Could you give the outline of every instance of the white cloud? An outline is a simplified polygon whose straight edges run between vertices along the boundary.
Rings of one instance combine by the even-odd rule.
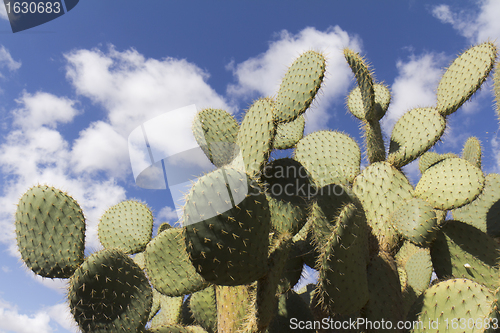
[[[199,109],[208,107],[221,108],[230,112],[234,111],[226,103],[206,82],[210,75],[186,60],[167,58],[161,60],[147,59],[134,49],[120,52],[111,46],[107,55],[99,50],[77,50],[65,55],[68,62],[67,71],[67,78],[73,83],[78,93],[103,106],[107,113],[109,122],[116,132],[125,137],[136,127],[147,120],[166,112],[192,104],[196,104]],[[181,144],[183,138],[177,138]]]
[[[18,307],[5,301],[0,298],[0,332],[3,333],[49,333],[54,332],[55,323],[58,324],[68,332],[76,333],[80,332],[74,319],[71,313],[67,302],[54,305],[55,306],[44,307],[32,314],[24,314],[19,312]]]
[[[6,177],[0,199],[0,241],[8,244],[12,254],[19,257],[15,244],[12,219],[18,199],[25,191],[37,183],[50,185],[69,192],[81,205],[87,220],[86,240],[87,248],[97,250],[101,248],[97,236],[97,226],[100,216],[111,206],[126,198],[125,189],[116,184],[116,180],[130,175],[127,138],[130,131],[144,121],[179,107],[194,104],[200,107],[215,107],[233,111],[225,102],[206,82],[208,74],[187,61],[170,58],[159,60],[145,58],[135,50],[120,52],[111,47],[107,55],[98,50],[77,50],[67,55],[67,77],[75,87],[78,93],[87,97],[105,109],[107,117],[84,126],[78,137],[73,143],[66,140],[58,129],[59,124],[71,122],[81,112],[74,108],[76,101],[42,92],[31,94],[24,92],[18,100],[20,107],[12,111],[13,126],[0,147],[0,169]],[[177,141],[181,146],[184,140],[180,136]],[[102,180],[103,172],[108,176],[107,180]]]
[[[395,79],[391,88],[392,98],[390,106],[387,113],[382,121],[382,127],[384,132],[389,136],[396,121],[405,113],[411,109],[418,107],[428,107],[436,105],[436,94],[439,81],[443,73],[443,68],[447,61],[446,57],[442,54],[430,53],[425,53],[421,55],[411,55],[406,62],[399,60],[396,65],[398,70],[398,75]]]
[[[70,104],[67,99],[39,93],[35,95],[24,94],[22,100],[31,102],[25,103],[20,113],[18,109],[14,111],[13,128],[5,137],[4,143],[0,147],[0,169],[5,178],[0,198],[0,241],[9,244],[11,253],[18,256],[15,244],[13,217],[17,203],[22,194],[32,186],[38,184],[47,184],[67,192],[75,198],[83,209],[88,223],[87,244],[94,248],[99,248],[95,231],[100,215],[111,205],[125,198],[125,190],[116,184],[113,178],[104,181],[86,174],[76,173],[71,162],[73,158],[69,143],[56,128],[59,121],[71,121],[70,117],[63,112],[45,113],[46,117],[38,117],[37,112],[44,112],[49,109],[51,104],[56,107],[62,105],[61,110],[74,112],[66,107]],[[43,125],[36,128],[25,124],[20,125],[20,118],[27,114],[31,115]],[[41,96],[48,103],[42,108],[34,102]],[[47,125],[54,127],[48,129]]]
[[[9,70],[14,71],[20,68],[21,66],[21,62],[18,62],[13,59],[9,51],[3,46],[1,46],[0,49],[0,67],[7,67]],[[3,7],[5,6],[0,6],[0,8]],[[0,15],[1,17],[1,13],[0,11]]]
[[[0,18],[8,21],[8,16],[5,6],[0,6]]]
[[[44,125],[54,129],[58,123],[66,123],[71,122],[76,115],[81,113],[72,106],[77,102],[64,97],[60,97],[44,92],[38,92],[34,94],[23,92],[22,97],[15,101],[22,106],[18,109],[14,110],[13,113],[15,118],[14,123],[24,130],[31,130]]]
[[[176,211],[172,208],[168,206],[163,207],[158,214],[158,218],[167,221],[162,221],[162,223],[172,221],[177,219],[177,215]]]
[[[310,132],[325,126],[329,116],[327,110],[333,102],[344,101],[348,88],[352,82],[353,75],[343,56],[343,48],[348,47],[357,51],[361,50],[361,41],[355,36],[351,36],[336,25],[324,31],[319,31],[312,27],[306,28],[294,35],[285,30],[280,33],[278,39],[270,44],[266,52],[236,65],[231,64],[227,67],[232,70],[238,83],[228,86],[228,95],[234,98],[242,97],[273,96],[277,93],[282,79],[286,72],[289,65],[302,53],[309,50],[314,50],[323,53],[327,60],[326,76],[319,97],[322,103],[317,103],[313,109],[307,112],[306,132]]]
[[[500,2],[497,0],[478,0],[477,3],[480,9],[476,12],[468,10],[463,10],[455,13],[448,5],[440,5],[433,7],[432,14],[442,22],[446,24],[451,24],[460,34],[469,39],[470,43],[479,43],[490,40],[494,40],[500,38],[500,21],[498,18],[498,13],[500,13]]]
[[[50,317],[48,313],[44,311],[39,311],[34,314],[25,314],[19,313],[16,307],[0,299],[0,332],[8,331],[6,332],[23,333],[31,333],[35,332],[40,333],[51,333],[53,331],[50,325]]]
[[[57,304],[47,309],[47,313],[48,313],[51,319],[58,323],[61,327],[65,329],[69,332],[79,333],[80,331],[74,319],[72,314],[71,314],[68,302]]]
[[[127,140],[122,135],[118,134],[110,124],[102,121],[97,121],[89,125],[85,130],[81,131],[78,139],[74,141],[71,157],[75,172],[90,172],[105,171],[110,175],[117,177],[123,177],[130,170]]]

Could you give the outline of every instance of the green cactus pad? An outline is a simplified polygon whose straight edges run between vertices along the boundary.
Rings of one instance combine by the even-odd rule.
[[[31,187],[19,200],[15,216],[16,237],[18,246],[22,259],[31,270],[42,277],[57,278],[69,278],[84,260],[85,220],[81,208],[75,200],[65,193],[55,188],[43,185]]]
[[[138,332],[146,324],[152,303],[152,291],[144,272],[126,255],[117,249],[110,249],[97,252],[88,257],[72,276],[69,283],[68,297],[71,311],[82,332],[97,333],[118,332]]]
[[[453,62],[448,68],[441,79],[437,91],[437,111],[444,116],[450,115],[454,112],[475,93],[486,79],[493,67],[495,62],[497,50],[494,44],[490,42],[487,42],[473,47],[465,51],[457,58]]]
[[[158,228],[157,234],[159,234],[163,231],[171,228],[171,225],[169,223],[165,222],[166,223],[162,223]]]
[[[476,166],[480,169],[481,169],[481,159],[482,155],[481,150],[481,144],[479,140],[475,137],[469,137],[464,145],[462,152],[462,158],[468,161],[472,164]]]
[[[420,156],[419,163],[419,169],[422,174],[429,168],[445,159],[450,158],[458,158],[458,156],[454,154],[450,153],[444,154],[440,154],[433,152],[426,151],[423,155]]]
[[[294,329],[292,319],[303,324],[309,325],[313,322],[314,318],[312,315],[307,303],[303,301],[299,295],[292,290],[279,296],[276,316],[274,317],[266,331],[268,333],[295,333],[298,331],[298,327]],[[308,329],[303,325],[300,332],[316,332],[312,329]]]
[[[276,309],[280,292],[278,288],[284,268],[290,253],[292,242],[290,233],[282,233],[273,242],[270,248],[268,261],[269,265],[269,271],[265,276],[257,281],[255,295],[252,299],[252,309],[248,318],[244,326],[247,330],[256,331],[261,331],[269,325],[275,314]]]
[[[385,114],[388,108],[391,99],[391,95],[389,90],[386,86],[382,84],[377,83],[373,85],[375,95],[374,106],[374,121],[380,120]],[[365,114],[365,110],[363,106],[363,100],[360,88],[357,85],[351,92],[348,97],[347,105],[350,112],[357,118],[363,121],[367,121]]]
[[[500,121],[500,73],[498,63],[495,67],[494,75],[493,78],[494,86],[493,88],[495,97],[496,111],[498,120]]]
[[[192,294],[190,301],[190,308],[196,324],[200,325],[202,327],[209,333],[217,333],[217,309],[215,288],[214,286],[210,286],[202,290]]]
[[[265,168],[261,177],[261,181],[266,189],[266,194],[268,199],[271,218],[272,228],[280,233],[285,232],[289,232],[295,234],[304,226],[307,216],[308,198],[312,191],[312,182],[304,167],[298,162],[290,158],[282,158],[270,162]]]
[[[158,298],[158,308],[154,308],[157,312],[152,319],[151,323],[151,327],[156,327],[164,325],[174,325],[179,323],[181,318],[181,309],[183,302],[183,296],[173,297],[166,296],[162,294],[155,290],[153,290],[153,305],[155,305],[155,298]]]
[[[151,328],[145,331],[147,333],[207,333],[202,327],[198,326],[192,326],[170,325],[163,325],[157,327]]]
[[[134,262],[142,269],[144,270],[145,268],[145,257],[144,252],[140,252],[136,254],[133,257]]]
[[[437,142],[444,132],[446,126],[446,122],[444,117],[438,113],[436,109],[432,108],[417,108],[405,113],[396,123],[392,131],[389,150],[388,162],[392,164],[398,169],[416,159],[430,148]]]
[[[282,294],[288,291],[294,287],[298,282],[301,278],[304,264],[302,248],[302,244],[300,244],[300,241],[293,241],[291,245],[291,249],[282,272],[281,278],[279,284],[278,291]]]
[[[273,149],[286,149],[293,148],[297,143],[303,137],[305,125],[305,119],[303,115],[301,115],[294,120],[289,122],[283,123],[279,123],[277,127],[275,136],[273,144]]]
[[[414,192],[414,196],[427,200],[433,207],[443,210],[455,209],[471,202],[480,194],[484,186],[484,177],[481,170],[467,161],[459,158],[448,158],[426,170],[417,184]]]
[[[121,250],[128,254],[132,254],[143,251],[150,240],[151,240],[153,227],[153,216],[149,208],[145,205],[137,201],[129,200],[118,203],[107,210],[102,216],[98,226],[98,233],[99,239],[104,248],[116,248]]]
[[[360,206],[358,207],[353,203],[349,203],[341,209],[335,228],[321,254],[319,260],[320,264],[319,271],[318,285],[321,302],[330,314],[347,315],[359,310],[367,303],[369,297],[366,264],[366,260],[368,256],[366,220]]]
[[[411,198],[401,202],[397,210],[395,211],[390,219],[394,228],[405,238],[417,245],[425,247],[431,244],[436,232],[438,220],[432,206],[424,200],[419,198]]]
[[[230,165],[252,176],[259,174],[267,161],[271,151],[276,129],[273,120],[273,113],[274,101],[268,98],[261,98],[252,104],[246,113],[239,130],[236,142],[239,149],[239,154]]]
[[[361,311],[362,317],[371,322],[381,322],[382,319],[390,322],[394,324],[404,319],[403,306],[403,301],[398,273],[396,265],[393,258],[381,251],[378,256],[374,257],[370,262],[367,268],[369,294],[370,296],[368,301]],[[393,330],[377,329],[366,327],[364,332],[388,332]]]
[[[388,220],[391,215],[398,207],[401,202],[412,197],[412,193],[413,187],[402,173],[387,162],[379,162],[372,164],[363,170],[356,178],[353,184],[353,192],[360,200],[364,208],[368,223],[371,227],[374,234],[377,238],[381,247],[389,252],[396,246],[399,240],[399,236]]]
[[[425,291],[414,305],[411,311],[411,315],[406,319],[409,321],[417,321],[421,324],[415,327],[411,332],[493,332],[493,323],[489,320],[494,317],[497,324],[498,322],[494,307],[494,296],[487,288],[473,281],[465,279],[453,279],[437,283]],[[485,328],[487,325],[490,329]]]
[[[330,184],[330,185],[323,187],[319,190],[312,203],[309,217],[310,229],[316,246],[318,250],[324,248],[334,229],[341,211],[344,206],[356,200],[349,187],[341,185]]]
[[[187,249],[194,267],[207,281],[221,285],[236,285],[247,284],[263,276],[267,271],[267,261],[270,225],[270,215],[266,196],[261,190],[246,174],[231,168],[220,168],[200,178],[193,186],[187,196],[184,208],[184,218]]]
[[[431,254],[434,268],[436,273],[439,278],[443,278],[452,276],[458,278],[468,278],[484,285],[493,290],[499,287],[499,271],[497,262],[499,255],[500,245],[493,239],[484,233],[470,225],[457,221],[448,221],[442,227],[431,247]]]
[[[375,96],[374,85],[371,72],[368,65],[366,64],[364,59],[357,53],[345,47],[344,52],[344,56],[347,61],[357,80],[360,91],[362,103],[362,112],[354,111],[358,114],[362,116],[362,119],[371,121],[376,119],[374,104],[375,106]]]
[[[167,297],[157,291],[156,289],[152,288],[153,293],[153,297],[152,304],[148,319],[148,322],[152,320],[153,317],[157,314],[160,309],[161,305],[161,298],[163,297]]]
[[[274,111],[274,118],[276,122],[280,123],[292,121],[308,109],[320,87],[324,77],[326,64],[324,56],[314,51],[309,51],[304,53],[298,58],[294,62],[289,68],[283,79],[276,98],[276,107]]]
[[[192,126],[193,134],[198,144],[205,154],[216,167],[220,167],[231,162],[238,151],[236,144],[239,126],[234,117],[224,110],[216,109],[204,109],[197,114]]]
[[[146,271],[151,283],[158,291],[165,295],[173,297],[180,296],[200,290],[206,287],[207,283],[196,271],[189,259],[185,244],[183,229],[179,228],[171,228],[164,231],[152,240],[145,249]]]
[[[359,172],[360,168],[361,153],[359,147],[355,141],[346,134],[334,131],[318,131],[310,134],[301,139],[297,145],[294,158],[303,165],[312,177],[317,187],[322,187],[329,184],[342,184],[346,185],[352,182]]]
[[[486,175],[484,188],[480,195],[475,200],[468,204],[452,211],[453,217],[455,219],[469,224],[475,227],[493,237],[500,237],[500,174],[490,174]]]
[[[395,257],[399,267],[403,268],[406,274],[407,279],[407,283],[415,292],[418,295],[428,288],[431,280],[433,270],[431,257],[429,249],[419,247],[409,242],[405,242]]]

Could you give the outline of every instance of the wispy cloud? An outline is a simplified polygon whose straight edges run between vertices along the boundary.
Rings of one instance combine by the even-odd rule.
[[[166,58],[161,60],[146,58],[136,50],[132,49],[121,52],[110,46],[107,54],[98,49],[88,50],[76,50],[65,55],[68,62],[67,69],[67,77],[74,86],[78,94],[89,98],[94,102],[103,107],[107,114],[107,120],[117,133],[125,137],[136,127],[148,120],[169,111],[193,104],[200,108],[212,107],[225,109],[230,112],[234,110],[214,91],[206,81],[210,75],[193,64],[183,59]],[[179,143],[183,142],[180,137]]]
[[[411,109],[418,107],[428,107],[436,105],[436,92],[439,81],[444,71],[442,68],[447,64],[448,59],[443,54],[433,53],[424,53],[419,55],[411,54],[406,61],[402,60],[397,61],[396,66],[398,70],[398,74],[391,86],[392,98],[389,109],[382,122],[382,127],[385,133],[389,136],[396,121],[405,113]]]
[[[286,72],[289,65],[302,53],[309,50],[314,50],[323,53],[327,60],[327,73],[319,97],[321,103],[317,103],[311,110],[307,112],[306,132],[310,132],[324,127],[329,117],[327,110],[334,102],[343,102],[348,88],[352,82],[352,73],[343,56],[343,48],[348,47],[357,51],[361,51],[361,40],[356,36],[350,35],[336,25],[323,32],[311,27],[304,29],[295,35],[285,30],[279,33],[276,40],[271,42],[267,51],[238,64],[230,63],[227,68],[233,72],[237,82],[228,86],[228,95],[233,98],[255,98],[261,96],[273,96],[277,93],[282,79]]]
[[[500,21],[498,18],[498,14],[500,11],[500,2],[496,0],[477,0],[479,7],[477,12],[471,11],[455,11],[448,5],[441,4],[433,7],[432,10],[432,14],[437,18],[444,23],[452,25],[460,34],[469,39],[470,43],[478,43],[490,40],[494,40],[500,38]]]
[[[9,51],[3,46],[1,46],[0,49],[0,67],[7,67],[10,71],[14,71],[20,68],[21,66],[21,62],[17,61],[14,60],[11,55]],[[0,6],[0,8],[4,7],[5,6]],[[1,11],[0,14],[1,16]]]
[[[0,6],[0,19],[8,20],[8,16],[5,6]]]
[[[49,128],[55,128],[57,124],[67,123],[72,121],[72,119],[81,112],[74,108],[76,101],[63,97],[58,97],[52,94],[42,92],[38,92],[34,94],[23,92],[20,98],[16,100],[20,107],[13,111],[14,119],[14,125],[26,131],[34,130],[42,126],[46,126]]]
[[[31,314],[20,313],[18,307],[5,301],[0,298],[0,332],[19,333],[31,333],[35,332],[40,333],[50,333],[54,332],[54,324],[56,323],[69,332],[77,333],[79,331],[70,311],[68,304],[64,303],[57,304],[53,306],[45,307]]]
[[[51,333],[53,331],[50,325],[50,317],[48,313],[44,311],[40,311],[34,314],[25,314],[19,313],[19,310],[14,306],[0,299],[0,332],[7,331],[7,332],[24,333],[31,333],[35,332],[40,333]]]

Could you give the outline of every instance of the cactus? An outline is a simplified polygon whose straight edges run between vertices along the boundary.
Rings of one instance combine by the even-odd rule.
[[[499,254],[500,247],[494,237],[500,237],[498,210],[500,174],[484,175],[481,168],[481,143],[475,138],[469,138],[460,157],[452,154],[438,154],[430,150],[443,135],[449,117],[478,90],[492,69],[496,58],[496,47],[489,41],[466,50],[448,68],[438,86],[437,105],[411,109],[397,122],[387,143],[383,138],[380,125],[390,103],[390,89],[374,80],[374,72],[360,55],[347,48],[343,53],[359,84],[347,97],[347,108],[361,123],[369,165],[361,169],[361,153],[358,143],[347,134],[336,131],[319,131],[304,136],[304,116],[321,86],[326,69],[324,55],[313,51],[304,52],[290,67],[274,99],[267,97],[255,101],[240,124],[224,110],[204,109],[195,118],[192,129],[198,144],[217,169],[198,178],[187,195],[180,228],[163,224],[155,237],[151,238],[153,217],[147,206],[134,201],[127,201],[110,208],[99,222],[99,237],[105,249],[83,258],[83,245],[85,226],[83,214],[75,200],[65,193],[47,186],[35,186],[21,197],[15,218],[17,240],[23,261],[38,275],[53,278],[70,278],[68,297],[72,313],[83,332],[244,332],[333,331],[331,327],[315,327],[312,322],[332,323],[360,318],[365,322],[353,331],[374,332],[383,321],[421,320],[422,325],[411,328],[413,332],[444,329],[433,324],[452,325],[454,320],[474,321],[478,331],[486,331],[498,324]],[[319,272],[318,282],[296,293],[294,289],[305,264]],[[422,176],[414,188],[400,168],[417,159]],[[271,152],[278,149],[293,149],[293,157],[271,159]],[[498,102],[500,96],[498,72],[494,77]],[[384,331],[403,331],[399,328],[385,326]],[[437,273],[438,280],[431,286],[431,274]],[[455,220],[445,220],[450,211]]]

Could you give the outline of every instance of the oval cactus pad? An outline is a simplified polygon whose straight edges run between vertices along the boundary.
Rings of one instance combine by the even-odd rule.
[[[57,278],[69,278],[84,260],[85,220],[81,208],[75,200],[65,193],[55,188],[43,185],[31,187],[22,197],[18,203],[15,220],[17,242],[23,260],[31,270],[42,277]]]
[[[445,210],[457,208],[473,201],[481,192],[484,186],[484,177],[482,171],[476,166],[467,161],[460,158],[448,158],[427,169],[422,176],[415,189],[414,196],[427,200],[434,208]]]
[[[106,248],[117,248],[129,254],[137,253],[144,250],[149,241],[151,240],[153,227],[153,216],[149,208],[145,205],[137,201],[129,200],[118,203],[107,210],[102,216],[98,226],[98,234],[101,244]]]

